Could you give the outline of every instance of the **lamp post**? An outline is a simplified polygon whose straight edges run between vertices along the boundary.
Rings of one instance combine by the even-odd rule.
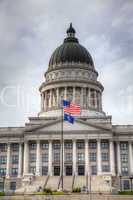
[[[121,181],[122,175],[119,175],[120,181],[120,191],[122,191],[122,186]]]
[[[131,193],[132,191],[132,184],[133,176],[128,177],[130,178],[131,188]]]
[[[5,176],[2,176],[3,180],[3,193],[5,190]]]

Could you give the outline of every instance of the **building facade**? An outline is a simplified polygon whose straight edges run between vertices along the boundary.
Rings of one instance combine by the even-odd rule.
[[[41,109],[37,117],[30,117],[28,123],[23,127],[0,128],[0,188],[1,190],[21,192],[36,191],[40,188],[50,188],[57,191],[61,186],[61,173],[63,168],[64,183],[63,184],[64,190],[72,191],[74,188],[78,187],[97,192],[109,192],[121,190],[131,189],[132,185],[133,165],[133,125],[112,125],[111,116],[107,116],[102,107],[102,93],[104,89],[101,83],[97,80],[98,74],[95,68],[93,60],[90,54],[79,42],[75,35],[75,30],[71,24],[67,31],[67,36],[64,40],[63,44],[58,47],[53,53],[50,59],[48,69],[45,74],[45,80],[39,88],[41,96]],[[72,125],[67,122],[63,122],[64,135],[63,146],[61,142],[61,101],[65,99],[81,105],[81,115],[76,117],[76,122]],[[63,147],[63,167],[62,164],[62,156],[60,155]]]

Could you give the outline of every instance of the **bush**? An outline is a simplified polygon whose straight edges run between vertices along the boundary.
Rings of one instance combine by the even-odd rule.
[[[6,194],[4,192],[0,192],[0,196],[4,196]]]
[[[62,191],[54,191],[53,190],[52,195],[64,195],[64,192]]]
[[[117,194],[124,195],[133,195],[133,191],[121,191]]]
[[[45,192],[47,194],[52,194],[52,192],[51,188],[44,188],[43,192]]]
[[[74,187],[72,192],[76,193],[80,193],[81,192],[81,188],[79,187],[75,188]]]

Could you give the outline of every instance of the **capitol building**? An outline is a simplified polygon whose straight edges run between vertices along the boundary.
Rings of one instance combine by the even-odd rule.
[[[106,115],[102,107],[102,95],[104,88],[102,84],[98,81],[98,73],[92,57],[86,48],[81,45],[75,35],[76,32],[71,23],[67,31],[67,35],[63,42],[53,53],[50,58],[48,68],[45,74],[45,78],[39,89],[41,97],[41,106],[40,111],[36,117],[29,117],[29,120],[24,127],[0,127],[0,190],[22,192],[35,192],[42,188],[50,188],[53,190],[60,190],[62,183],[62,171],[63,173],[63,189],[66,191],[71,191],[75,188],[86,188],[87,191],[98,192],[112,192],[120,190],[129,190],[132,188],[133,170],[133,125],[113,125],[111,116]],[[68,100],[81,106],[81,114],[76,117],[74,124],[64,121],[63,124],[63,142],[61,142],[61,135],[62,117],[61,104],[62,100]]]

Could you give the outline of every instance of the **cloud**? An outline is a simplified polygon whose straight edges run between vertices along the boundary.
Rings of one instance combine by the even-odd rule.
[[[29,101],[34,101],[34,105],[31,105],[29,109],[25,106],[22,107],[8,108],[0,102],[0,126],[6,126],[23,125],[29,115],[34,115],[40,110],[39,103],[39,92],[36,91],[43,80],[43,74],[47,69],[49,60],[52,53],[55,48],[62,43],[65,36],[65,32],[70,22],[73,22],[74,26],[76,29],[79,40],[89,51],[94,59],[95,66],[99,74],[99,79],[103,84],[105,88],[103,98],[104,110],[113,115],[113,123],[132,123],[132,88],[133,83],[132,76],[132,71],[133,60],[132,56],[133,48],[133,19],[133,2],[130,0],[125,1],[119,0],[97,0],[91,1],[73,0],[69,1],[61,0],[56,1],[52,0],[26,0],[28,1],[15,0],[12,2],[9,0],[1,0],[0,3],[0,82],[0,92],[4,88],[10,86],[22,87],[27,95],[30,94],[31,100]],[[9,103],[15,102],[16,92],[12,90],[12,92],[7,93],[6,97]]]

